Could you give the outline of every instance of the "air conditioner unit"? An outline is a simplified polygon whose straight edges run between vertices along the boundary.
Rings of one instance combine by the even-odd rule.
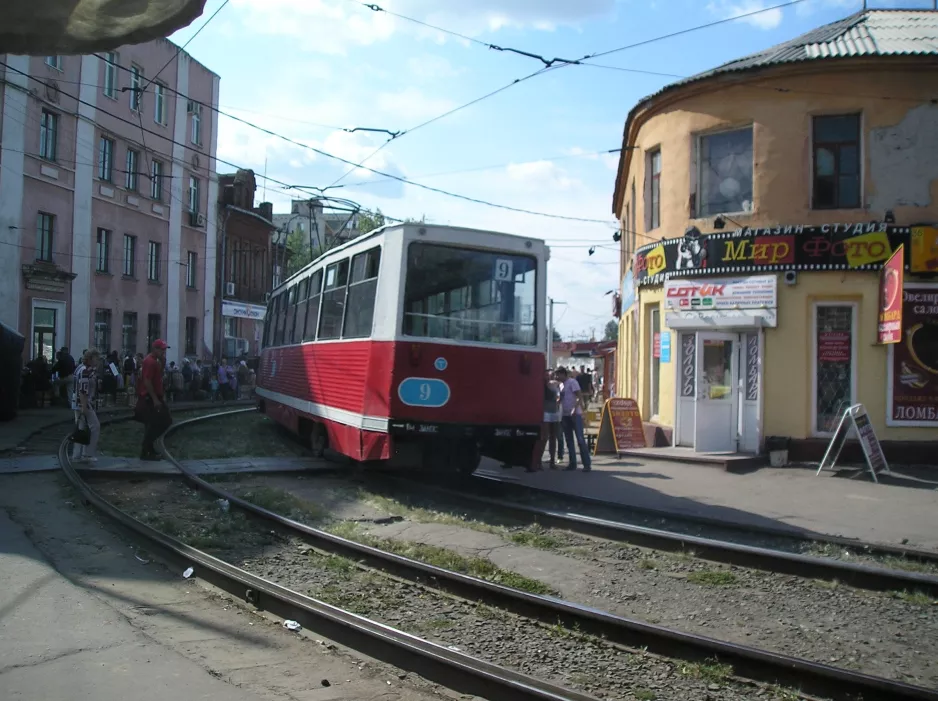
[[[225,282],[225,294],[228,296],[235,296],[235,282]]]
[[[187,113],[192,114],[196,113],[200,111],[200,107],[201,105],[197,102],[193,100],[187,100]]]
[[[189,212],[189,218],[190,226],[197,227],[204,227],[206,223],[205,216],[204,214],[197,212]]]

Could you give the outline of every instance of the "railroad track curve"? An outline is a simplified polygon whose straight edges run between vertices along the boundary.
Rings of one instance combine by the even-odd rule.
[[[354,559],[419,584],[442,589],[471,600],[480,600],[549,625],[559,622],[624,646],[641,647],[665,657],[687,660],[716,660],[732,665],[736,675],[756,681],[795,687],[807,694],[835,699],[921,699],[938,701],[938,691],[789,656],[641,622],[548,596],[539,596],[453,572],[336,536],[271,512],[199,477],[164,451],[166,457],[191,485],[296,535],[317,548]],[[345,645],[421,675],[448,688],[493,699],[584,699],[593,698],[480,660],[307,597],[245,571],[172,538],[139,521],[101,497],[69,463],[65,441],[60,448],[60,459],[68,479],[79,489],[87,502],[147,542],[147,547],[175,566],[194,566],[196,575],[237,597],[281,617],[290,618]],[[252,410],[244,409],[199,417],[175,424],[167,434],[197,422]]]

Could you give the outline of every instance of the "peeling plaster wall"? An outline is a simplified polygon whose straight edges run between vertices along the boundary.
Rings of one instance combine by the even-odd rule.
[[[911,109],[897,125],[870,130],[869,142],[870,173],[874,190],[869,203],[870,209],[880,211],[902,206],[927,206],[931,204],[931,183],[938,179],[938,105],[924,104]]]

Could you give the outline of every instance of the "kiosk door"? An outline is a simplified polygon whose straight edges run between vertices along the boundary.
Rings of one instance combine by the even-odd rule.
[[[738,390],[738,335],[734,334],[701,332],[697,334],[697,389],[695,407],[694,450],[698,452],[736,452],[737,448],[739,395]]]

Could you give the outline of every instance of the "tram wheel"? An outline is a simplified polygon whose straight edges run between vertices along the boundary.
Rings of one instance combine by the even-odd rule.
[[[475,442],[468,442],[461,444],[455,444],[452,457],[454,465],[460,474],[466,475],[470,475],[478,468],[482,457],[479,445]]]
[[[329,442],[328,433],[323,423],[315,422],[312,427],[309,440],[310,444],[310,449],[314,458],[322,458],[326,450],[329,446]]]

